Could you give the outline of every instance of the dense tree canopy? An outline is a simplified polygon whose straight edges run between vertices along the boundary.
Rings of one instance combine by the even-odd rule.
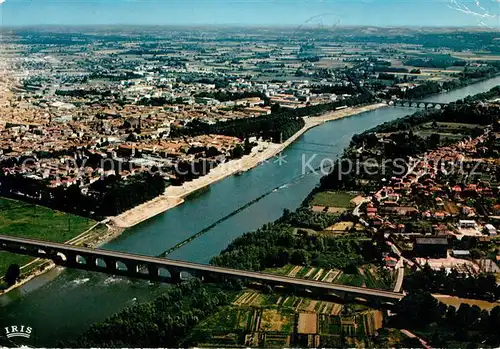
[[[475,276],[468,276],[458,273],[454,268],[449,274],[444,270],[435,271],[427,265],[421,270],[416,271],[406,276],[404,283],[404,288],[408,290],[415,290],[424,289],[430,292],[435,293],[451,294],[467,298],[472,298],[490,300],[495,300],[500,298],[500,287],[496,282],[495,276],[491,274],[482,274]]]
[[[362,94],[345,100],[329,103],[288,110],[274,107],[273,114],[250,118],[237,119],[210,124],[195,120],[185,127],[172,129],[170,136],[175,137],[186,135],[193,136],[203,134],[221,134],[229,136],[234,136],[242,139],[253,136],[260,137],[271,140],[278,143],[289,138],[304,126],[303,116],[316,116],[343,106],[353,106],[369,102],[373,100],[372,96],[368,94]]]
[[[388,325],[403,329],[416,330],[425,334],[431,345],[438,347],[464,347],[468,344],[472,347],[498,347],[500,343],[500,335],[498,331],[500,327],[500,306],[497,306],[490,311],[482,310],[476,305],[471,306],[462,302],[457,310],[454,306],[448,306],[440,302],[429,293],[425,291],[415,290],[406,295],[393,309],[394,316],[389,319]]]
[[[281,267],[287,264],[343,269],[371,262],[377,262],[381,260],[381,247],[376,245],[369,239],[362,239],[355,237],[330,237],[308,233],[307,231],[295,228],[298,225],[304,228],[324,229],[339,218],[325,213],[314,213],[305,207],[294,213],[287,213],[277,222],[268,224],[254,232],[247,233],[236,239],[219,255],[212,259],[212,263],[216,265],[257,271],[273,267]]]
[[[8,268],[4,278],[8,286],[14,285],[19,277],[20,275],[20,269],[19,265],[15,264],[11,264]]]
[[[73,343],[61,343],[66,347],[178,347],[194,326],[212,313],[220,306],[229,303],[229,293],[221,287],[210,284],[201,285],[199,279],[169,287],[166,292],[151,302],[142,303],[126,309],[114,315],[103,322],[95,324],[82,335]]]
[[[45,182],[18,175],[5,175],[0,171],[0,195],[8,197],[17,198],[67,212],[71,212],[79,215],[96,218],[116,215],[149,200],[163,193],[165,189],[165,182],[162,177],[146,173],[132,177],[125,181],[116,176],[110,176],[97,181],[89,186],[88,194],[83,194],[78,185],[72,185],[68,187],[60,186],[54,188],[48,187]]]

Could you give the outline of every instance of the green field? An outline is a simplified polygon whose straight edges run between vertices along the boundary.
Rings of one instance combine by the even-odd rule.
[[[457,141],[462,139],[467,136],[475,134],[473,129],[480,128],[480,125],[472,124],[457,123],[447,122],[430,122],[424,124],[417,128],[416,134],[423,138],[429,137],[433,134],[439,134],[441,138],[441,141]]]
[[[477,128],[482,126],[478,124],[452,123],[454,122],[436,122],[434,125],[434,122],[429,122],[424,124],[420,127],[434,130],[438,129],[439,130],[451,130],[456,131],[472,129]]]
[[[217,313],[211,316],[204,321],[198,325],[198,328],[217,332],[232,331],[245,330],[249,325],[249,323],[252,319],[253,310],[250,308],[245,308],[226,306],[220,309]]]
[[[356,274],[342,274],[339,278],[337,282],[337,283],[345,285],[355,286],[358,287],[362,287],[365,283],[365,279],[362,275]]]
[[[349,202],[357,195],[353,194],[344,192],[321,192],[316,194],[311,202],[311,206],[320,206],[342,208],[348,208],[354,206]]]
[[[376,289],[380,289],[389,290],[393,287],[392,282],[386,281],[379,275],[378,275],[376,270],[373,270],[373,268],[370,268],[370,265],[366,265],[368,266],[363,267],[364,271],[364,280],[366,287]]]
[[[20,237],[24,237],[57,242],[65,242],[82,233],[97,222],[90,219],[49,209],[44,207],[4,198],[0,198],[0,234]],[[25,264],[33,258],[16,255],[4,252],[0,252],[0,276],[3,276],[9,265],[15,263],[21,265]]]
[[[290,272],[295,266],[291,264],[286,264],[286,265],[282,267],[270,268],[266,268],[264,272],[272,274],[283,275],[288,275]]]

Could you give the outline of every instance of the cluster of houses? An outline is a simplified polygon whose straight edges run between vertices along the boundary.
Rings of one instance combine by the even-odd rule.
[[[457,258],[471,258],[469,250],[453,250],[454,241],[472,238],[480,244],[499,244],[500,240],[496,238],[500,227],[500,203],[499,199],[500,187],[496,177],[500,162],[484,160],[484,164],[476,166],[478,162],[477,145],[482,143],[484,136],[467,141],[463,141],[453,146],[443,147],[412,160],[408,171],[405,175],[384,180],[381,188],[373,194],[368,202],[361,205],[361,221],[374,232],[381,234],[402,246],[404,250],[411,251],[411,255],[417,258],[447,258],[451,255]],[[453,174],[449,168],[437,166],[445,161],[452,161],[458,165]],[[478,168],[483,170],[476,173],[469,172]],[[388,258],[387,263],[394,264],[394,260]]]

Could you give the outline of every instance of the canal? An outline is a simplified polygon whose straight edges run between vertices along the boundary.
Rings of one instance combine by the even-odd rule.
[[[204,234],[171,253],[168,258],[207,263],[234,239],[280,217],[285,208],[292,210],[298,208],[304,199],[318,183],[322,173],[303,172],[304,163],[309,163],[314,169],[325,159],[335,160],[349,142],[352,136],[382,123],[413,113],[417,109],[387,107],[323,124],[306,132],[284,151],[281,157],[273,159],[239,176],[232,176],[212,185],[209,189],[189,199],[183,204],[126,231],[118,238],[102,247],[108,249],[157,256],[189,237],[265,193],[268,195],[209,230]],[[0,328],[10,325],[25,325],[33,328],[33,340],[30,344],[39,347],[55,346],[60,342],[77,336],[94,322],[101,321],[118,311],[137,302],[149,300],[161,293],[167,285],[156,285],[146,282],[81,271],[58,268],[0,298]],[[489,90],[500,83],[500,76],[465,88],[427,98],[424,100],[444,103]]]

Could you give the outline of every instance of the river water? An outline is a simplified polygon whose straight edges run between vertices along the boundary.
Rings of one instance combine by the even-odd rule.
[[[118,238],[102,248],[108,249],[157,256],[192,235],[231,213],[235,210],[265,193],[269,195],[217,225],[201,236],[171,253],[168,258],[203,263],[207,263],[234,239],[280,217],[285,208],[292,210],[298,208],[304,199],[319,182],[321,172],[311,173],[310,169],[334,161],[347,145],[354,134],[362,132],[381,123],[413,113],[415,109],[387,107],[323,124],[306,132],[284,151],[280,158],[275,158],[239,176],[232,176],[212,185],[209,189],[189,199],[183,204],[128,230]],[[151,299],[161,293],[167,285],[152,285],[146,282],[81,271],[58,268],[0,298],[0,328],[11,325],[25,325],[33,328],[33,335],[30,344],[36,346],[53,346],[60,342],[75,337],[95,322],[103,320],[119,310],[136,302]],[[500,76],[465,88],[427,98],[424,100],[444,103],[489,90],[500,83]]]

